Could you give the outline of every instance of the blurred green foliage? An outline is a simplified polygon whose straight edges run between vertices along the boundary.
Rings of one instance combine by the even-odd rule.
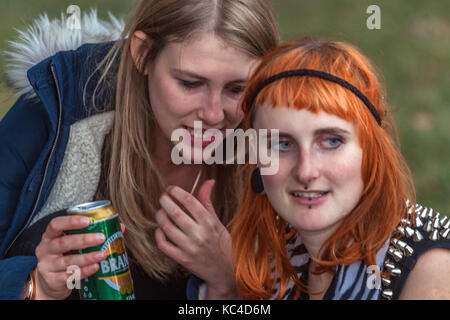
[[[394,117],[398,124],[403,153],[408,162],[413,173],[417,188],[418,202],[435,208],[443,214],[450,214],[450,172],[449,168],[450,148],[450,67],[450,3],[446,0],[425,1],[421,0],[399,1],[373,0],[272,0],[278,18],[282,39],[287,40],[307,35],[346,41],[357,45],[378,66],[384,75],[388,93],[388,101],[394,112]],[[40,13],[47,12],[50,17],[59,17],[70,4],[76,4],[84,11],[96,6],[101,17],[106,18],[108,10],[117,16],[126,18],[136,1],[110,0],[78,0],[74,2],[63,0],[42,0],[38,1],[22,0],[9,1],[0,0],[0,51],[7,48],[6,40],[16,39],[17,34],[14,28],[23,29]],[[1,78],[0,83],[0,119],[16,100]],[[365,24],[370,15],[366,12],[368,5],[378,5],[381,10],[381,29],[369,30]],[[0,55],[0,65],[3,69],[3,57]]]

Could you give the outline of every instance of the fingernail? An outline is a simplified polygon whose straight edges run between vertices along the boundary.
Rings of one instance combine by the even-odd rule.
[[[172,185],[170,185],[166,188],[166,192],[169,192],[172,187]]]
[[[99,241],[105,241],[106,239],[105,235],[101,233],[99,233],[96,235],[96,239]]]
[[[96,254],[97,259],[104,259],[106,258],[106,254],[103,250],[102,252],[100,252]]]
[[[94,264],[89,267],[91,271],[93,271],[97,270],[98,266],[98,264]]]
[[[81,223],[84,225],[90,224],[91,221],[90,218],[86,217],[82,217],[81,219]]]

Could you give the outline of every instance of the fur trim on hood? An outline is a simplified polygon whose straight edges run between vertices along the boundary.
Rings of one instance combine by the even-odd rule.
[[[8,41],[11,50],[3,52],[6,56],[5,73],[7,84],[11,87],[16,90],[16,94],[20,96],[24,94],[30,97],[34,97],[35,93],[27,78],[27,71],[35,65],[60,51],[74,50],[86,43],[98,43],[118,40],[120,37],[125,25],[124,21],[118,19],[109,12],[109,21],[99,20],[96,9],[92,9],[89,13],[84,13],[80,22],[80,28],[69,28],[66,16],[62,12],[61,19],[49,20],[47,13],[41,14],[25,31],[17,30],[20,38],[16,41]]]

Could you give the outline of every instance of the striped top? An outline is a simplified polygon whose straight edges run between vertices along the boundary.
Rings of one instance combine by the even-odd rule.
[[[434,248],[445,248],[450,249],[450,220],[446,217],[441,217],[439,213],[432,209],[416,205],[415,209],[417,216],[414,222],[404,218],[397,228],[392,232],[391,236],[378,251],[376,255],[376,266],[366,266],[363,260],[346,266],[337,265],[333,279],[322,300],[363,300],[398,299],[408,276],[421,254]],[[287,242],[287,252],[299,278],[306,284],[310,257],[298,233]],[[290,281],[282,299],[288,300],[295,298],[294,282]],[[273,291],[272,299],[277,299],[280,284],[278,279],[277,284]],[[299,299],[304,300],[310,299],[308,294],[302,292]],[[380,275],[382,271],[388,273],[385,277]],[[409,215],[413,211],[409,210]]]

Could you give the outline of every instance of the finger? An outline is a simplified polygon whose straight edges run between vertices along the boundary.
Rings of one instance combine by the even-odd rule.
[[[88,227],[90,223],[90,219],[86,217],[80,216],[61,216],[53,219],[49,223],[43,236],[43,238],[51,240],[63,234],[63,231],[81,229]]]
[[[78,268],[82,268],[94,264],[99,263],[106,259],[107,255],[105,251],[96,251],[92,252],[83,254],[77,254],[69,255],[58,257],[55,261],[51,266],[49,271],[56,272],[67,271],[70,266],[77,266]]]
[[[106,239],[104,233],[86,233],[88,234],[67,235],[51,240],[48,244],[48,254],[62,254],[67,253],[74,250],[80,250],[91,247],[97,246],[103,243]]]
[[[181,230],[176,226],[172,223],[167,214],[164,210],[160,209],[155,215],[155,218],[158,224],[160,230],[164,232],[165,236],[171,241],[178,246],[183,247],[189,240],[182,230]]]
[[[93,275],[98,271],[100,267],[98,263],[95,263],[81,268],[81,274],[80,279],[83,279]]]
[[[124,224],[120,223],[121,228],[121,232],[124,233],[125,232],[125,228],[126,228]]]
[[[195,226],[195,217],[192,217],[180,208],[171,197],[168,193],[164,193],[160,198],[160,204],[162,208],[168,215],[173,222],[182,230],[192,230]],[[173,187],[170,189],[177,189],[170,192],[174,194],[174,199],[178,200],[193,216],[197,213],[196,211],[201,210],[205,210],[198,201],[197,199],[182,189],[178,187]]]
[[[198,201],[205,207],[207,211],[215,216],[216,216],[215,210],[211,200],[212,192],[213,189],[215,184],[215,180],[209,180],[204,182],[202,186],[200,188],[198,194]]]
[[[168,256],[177,262],[186,267],[187,261],[187,260],[182,250],[181,250],[177,247],[168,241],[164,234],[164,232],[159,228],[158,227],[155,231],[155,238],[159,249]]]
[[[73,277],[74,269],[70,270],[65,270],[61,272],[47,272],[41,273],[41,277],[42,277],[49,287],[59,289],[57,290],[64,289],[68,289],[68,285],[70,280],[74,280]],[[84,267],[77,270],[78,275],[77,276],[79,280],[86,278],[95,274],[99,269],[98,262]]]
[[[194,220],[195,222],[199,223],[205,219],[205,215],[209,215],[208,211],[200,201],[192,195],[181,188],[176,186],[174,186],[168,189],[167,194],[171,196],[168,198],[172,197],[185,207]],[[170,214],[172,213],[166,208],[164,209]],[[176,204],[172,199],[173,204],[177,205]]]

